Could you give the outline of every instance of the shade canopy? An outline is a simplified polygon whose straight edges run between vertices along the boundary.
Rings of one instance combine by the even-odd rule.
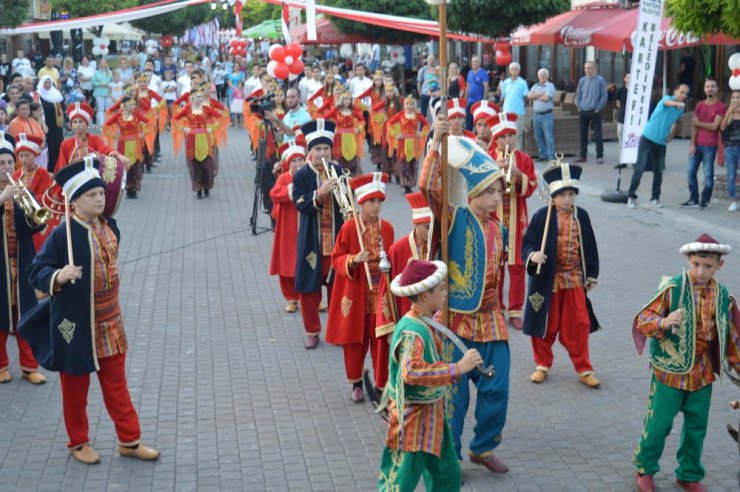
[[[103,26],[101,37],[114,41],[121,41],[123,40],[138,41],[144,37],[142,32],[134,28],[130,24],[126,23],[124,24],[107,24]],[[92,40],[96,37],[91,30],[86,28],[87,29],[83,29],[83,40]],[[41,39],[50,39],[49,31],[38,32],[38,37]],[[63,39],[71,39],[70,29],[65,29],[63,32]]]
[[[249,28],[244,31],[244,36],[251,39],[261,38],[276,39],[283,37],[280,20],[266,20],[259,24]]]
[[[553,17],[543,23],[519,29],[512,34],[512,44],[521,46],[558,44],[568,47],[579,47],[592,46],[598,49],[609,51],[632,50],[632,39],[635,35],[639,8],[624,9],[612,4],[595,3],[586,5]],[[740,40],[720,34],[701,37],[692,33],[682,33],[672,26],[670,18],[662,18],[659,50],[675,49],[703,44],[740,44]]]
[[[302,44],[325,44],[332,45],[362,43],[371,43],[378,42],[367,36],[352,34],[348,34],[340,32],[334,23],[324,16],[317,16],[316,25],[317,39],[314,41],[308,41],[307,28],[306,24],[297,25],[290,30],[291,40]]]

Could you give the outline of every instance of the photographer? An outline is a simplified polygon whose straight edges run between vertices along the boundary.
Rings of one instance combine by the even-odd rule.
[[[293,142],[295,139],[295,133],[292,128],[300,126],[312,120],[307,111],[301,105],[298,91],[293,88],[286,90],[285,101],[288,109],[281,121],[273,111],[265,111],[265,117],[275,124],[276,129],[283,135],[283,142]]]

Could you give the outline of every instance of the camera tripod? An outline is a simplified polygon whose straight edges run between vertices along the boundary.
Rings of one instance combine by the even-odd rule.
[[[273,131],[272,123],[268,119],[263,116],[262,121],[263,124],[260,133],[260,138],[257,149],[256,166],[256,175],[254,181],[255,189],[251,216],[249,225],[252,231],[252,235],[258,235],[272,230],[272,226],[258,226],[260,202],[264,202],[263,185],[264,172],[273,172],[269,168],[269,163],[267,153],[267,143],[269,132]]]

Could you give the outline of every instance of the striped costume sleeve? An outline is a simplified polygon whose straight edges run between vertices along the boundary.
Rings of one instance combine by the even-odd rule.
[[[729,327],[730,339],[726,351],[727,362],[738,372],[740,373],[740,326],[736,325],[734,316],[730,315],[729,318]],[[733,299],[730,309],[730,314],[737,308]]]
[[[427,200],[435,218],[439,219],[441,216],[441,200],[442,196],[441,189],[441,175],[439,157],[439,151],[429,151],[423,162],[419,179],[419,187]]]
[[[403,379],[406,384],[414,386],[440,386],[449,385],[455,382],[459,379],[459,371],[456,364],[452,364],[441,361],[433,364],[427,363],[424,359],[424,344],[421,338],[413,335],[405,335],[402,344],[401,364]]]
[[[670,304],[670,289],[666,289],[662,294],[655,299],[637,315],[637,330],[645,336],[659,339],[663,338],[663,331],[661,327],[664,317],[669,314]]]

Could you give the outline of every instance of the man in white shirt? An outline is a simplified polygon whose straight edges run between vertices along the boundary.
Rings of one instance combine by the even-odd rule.
[[[25,54],[23,50],[18,50],[16,58],[14,58],[11,64],[12,66],[12,71],[18,72],[18,67],[22,65],[27,65],[30,69],[31,65],[30,59],[26,58]]]
[[[372,74],[377,70],[380,64],[381,52],[380,44],[376,43],[372,45],[371,53],[372,53],[371,57],[370,72]]]
[[[191,76],[194,66],[192,61],[186,61],[184,64],[184,74],[177,79],[178,96],[182,96],[182,95],[191,91]]]
[[[154,64],[153,60],[147,60],[144,64],[144,70],[149,76],[149,82],[148,89],[151,90],[159,95],[163,95],[162,83],[162,79],[155,73],[154,68]]]
[[[298,88],[300,97],[300,101],[305,105],[308,97],[309,86],[308,83],[311,78],[311,70],[312,70],[310,65],[304,65],[304,74],[298,84]]]
[[[353,98],[355,99],[365,92],[372,86],[372,79],[366,76],[366,67],[362,64],[357,64],[354,69],[355,77],[350,80],[349,87]],[[366,111],[371,102],[370,97],[364,97],[361,102],[363,104]]]
[[[321,69],[317,64],[311,68],[311,78],[307,81],[307,85],[308,89],[307,94],[306,101],[312,96],[320,89],[324,86],[321,81]],[[323,103],[323,98],[317,98],[315,102],[316,106],[320,107]]]
[[[251,72],[251,76],[245,81],[244,86],[244,94],[246,98],[251,95],[254,90],[261,87],[259,75],[260,75],[260,66],[256,64],[252,66]]]

